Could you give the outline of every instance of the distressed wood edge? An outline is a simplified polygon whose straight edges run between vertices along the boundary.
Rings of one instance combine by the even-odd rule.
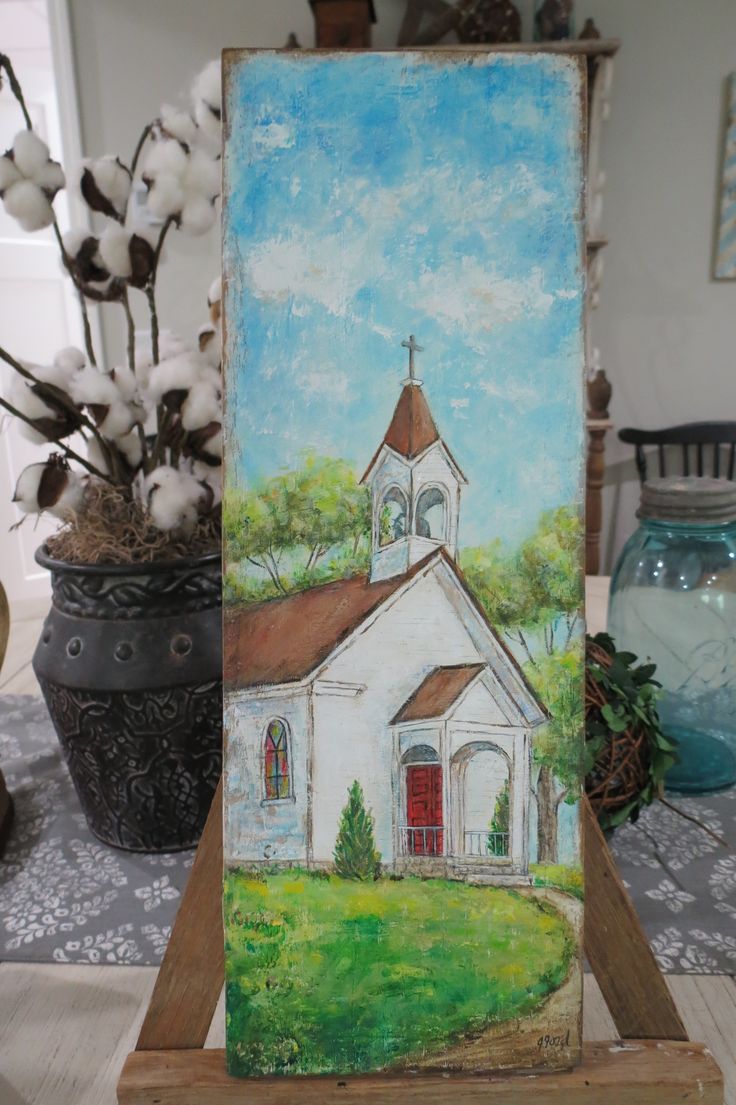
[[[566,1072],[484,1076],[458,1075],[386,1075],[337,1078],[333,1076],[241,1079],[227,1075],[223,1049],[181,1051],[133,1052],[128,1056],[118,1087],[118,1105],[229,1105],[233,1103],[260,1105],[291,1105],[296,1099],[303,1105],[330,1105],[348,1100],[355,1105],[394,1105],[398,1101],[428,1105],[477,1105],[494,1100],[501,1102],[529,1098],[544,1105],[566,1105],[594,1101],[596,1105],[671,1105],[674,1100],[691,1100],[702,1105],[723,1105],[723,1078],[718,1066],[706,1046],[686,1041],[594,1041],[584,1044],[582,1065]]]
[[[688,1035],[631,900],[624,886],[590,803],[585,797],[582,804],[583,862],[585,883],[584,948],[594,974],[618,1031],[624,1039],[639,1038],[687,1041]]]
[[[174,924],[168,946],[158,974],[136,1046],[137,1051],[203,1048],[220,994],[225,976],[222,906],[223,836],[222,778],[215,792],[187,885]]]

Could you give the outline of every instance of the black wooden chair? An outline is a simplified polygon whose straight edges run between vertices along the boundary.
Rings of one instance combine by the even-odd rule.
[[[618,438],[622,441],[635,446],[635,459],[640,482],[647,480],[647,446],[657,446],[659,476],[676,475],[712,476],[734,480],[736,468],[736,421],[690,423],[653,431],[625,428],[619,431]],[[672,448],[677,446],[681,449],[682,463],[680,472],[667,472],[667,460],[672,457]]]

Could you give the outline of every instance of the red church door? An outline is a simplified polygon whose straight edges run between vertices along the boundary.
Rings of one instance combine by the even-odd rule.
[[[408,838],[408,853],[415,855],[443,855],[442,770],[440,764],[415,764],[406,767]]]

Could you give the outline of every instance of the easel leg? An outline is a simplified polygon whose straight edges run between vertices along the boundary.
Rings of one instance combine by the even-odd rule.
[[[631,1044],[585,1043],[582,1067],[561,1074],[488,1078],[407,1076],[401,1077],[238,1079],[227,1076],[223,1050],[202,1050],[224,979],[224,963],[221,900],[222,844],[222,784],[216,793],[193,868],[135,1051],[128,1057],[117,1088],[120,1105],[222,1105],[248,1102],[261,1105],[285,1105],[295,1099],[320,1105],[343,1102],[347,1092],[354,1105],[390,1105],[399,1100],[426,1105],[478,1105],[527,1098],[537,1105],[572,1105],[594,1101],[598,1105],[669,1105],[673,1100],[696,1099],[703,1105],[723,1105],[722,1076],[703,1045],[687,1043],[687,1035],[590,807],[583,803],[586,888],[585,949],[619,1032]]]

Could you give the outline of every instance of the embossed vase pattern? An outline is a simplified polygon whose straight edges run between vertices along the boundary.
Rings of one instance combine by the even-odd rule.
[[[221,614],[220,559],[218,554],[163,564],[120,566],[77,566],[54,560],[41,548],[36,560],[51,571],[53,601],[32,661],[90,829],[106,843],[132,851],[161,852],[191,847],[198,842],[221,770]]]

